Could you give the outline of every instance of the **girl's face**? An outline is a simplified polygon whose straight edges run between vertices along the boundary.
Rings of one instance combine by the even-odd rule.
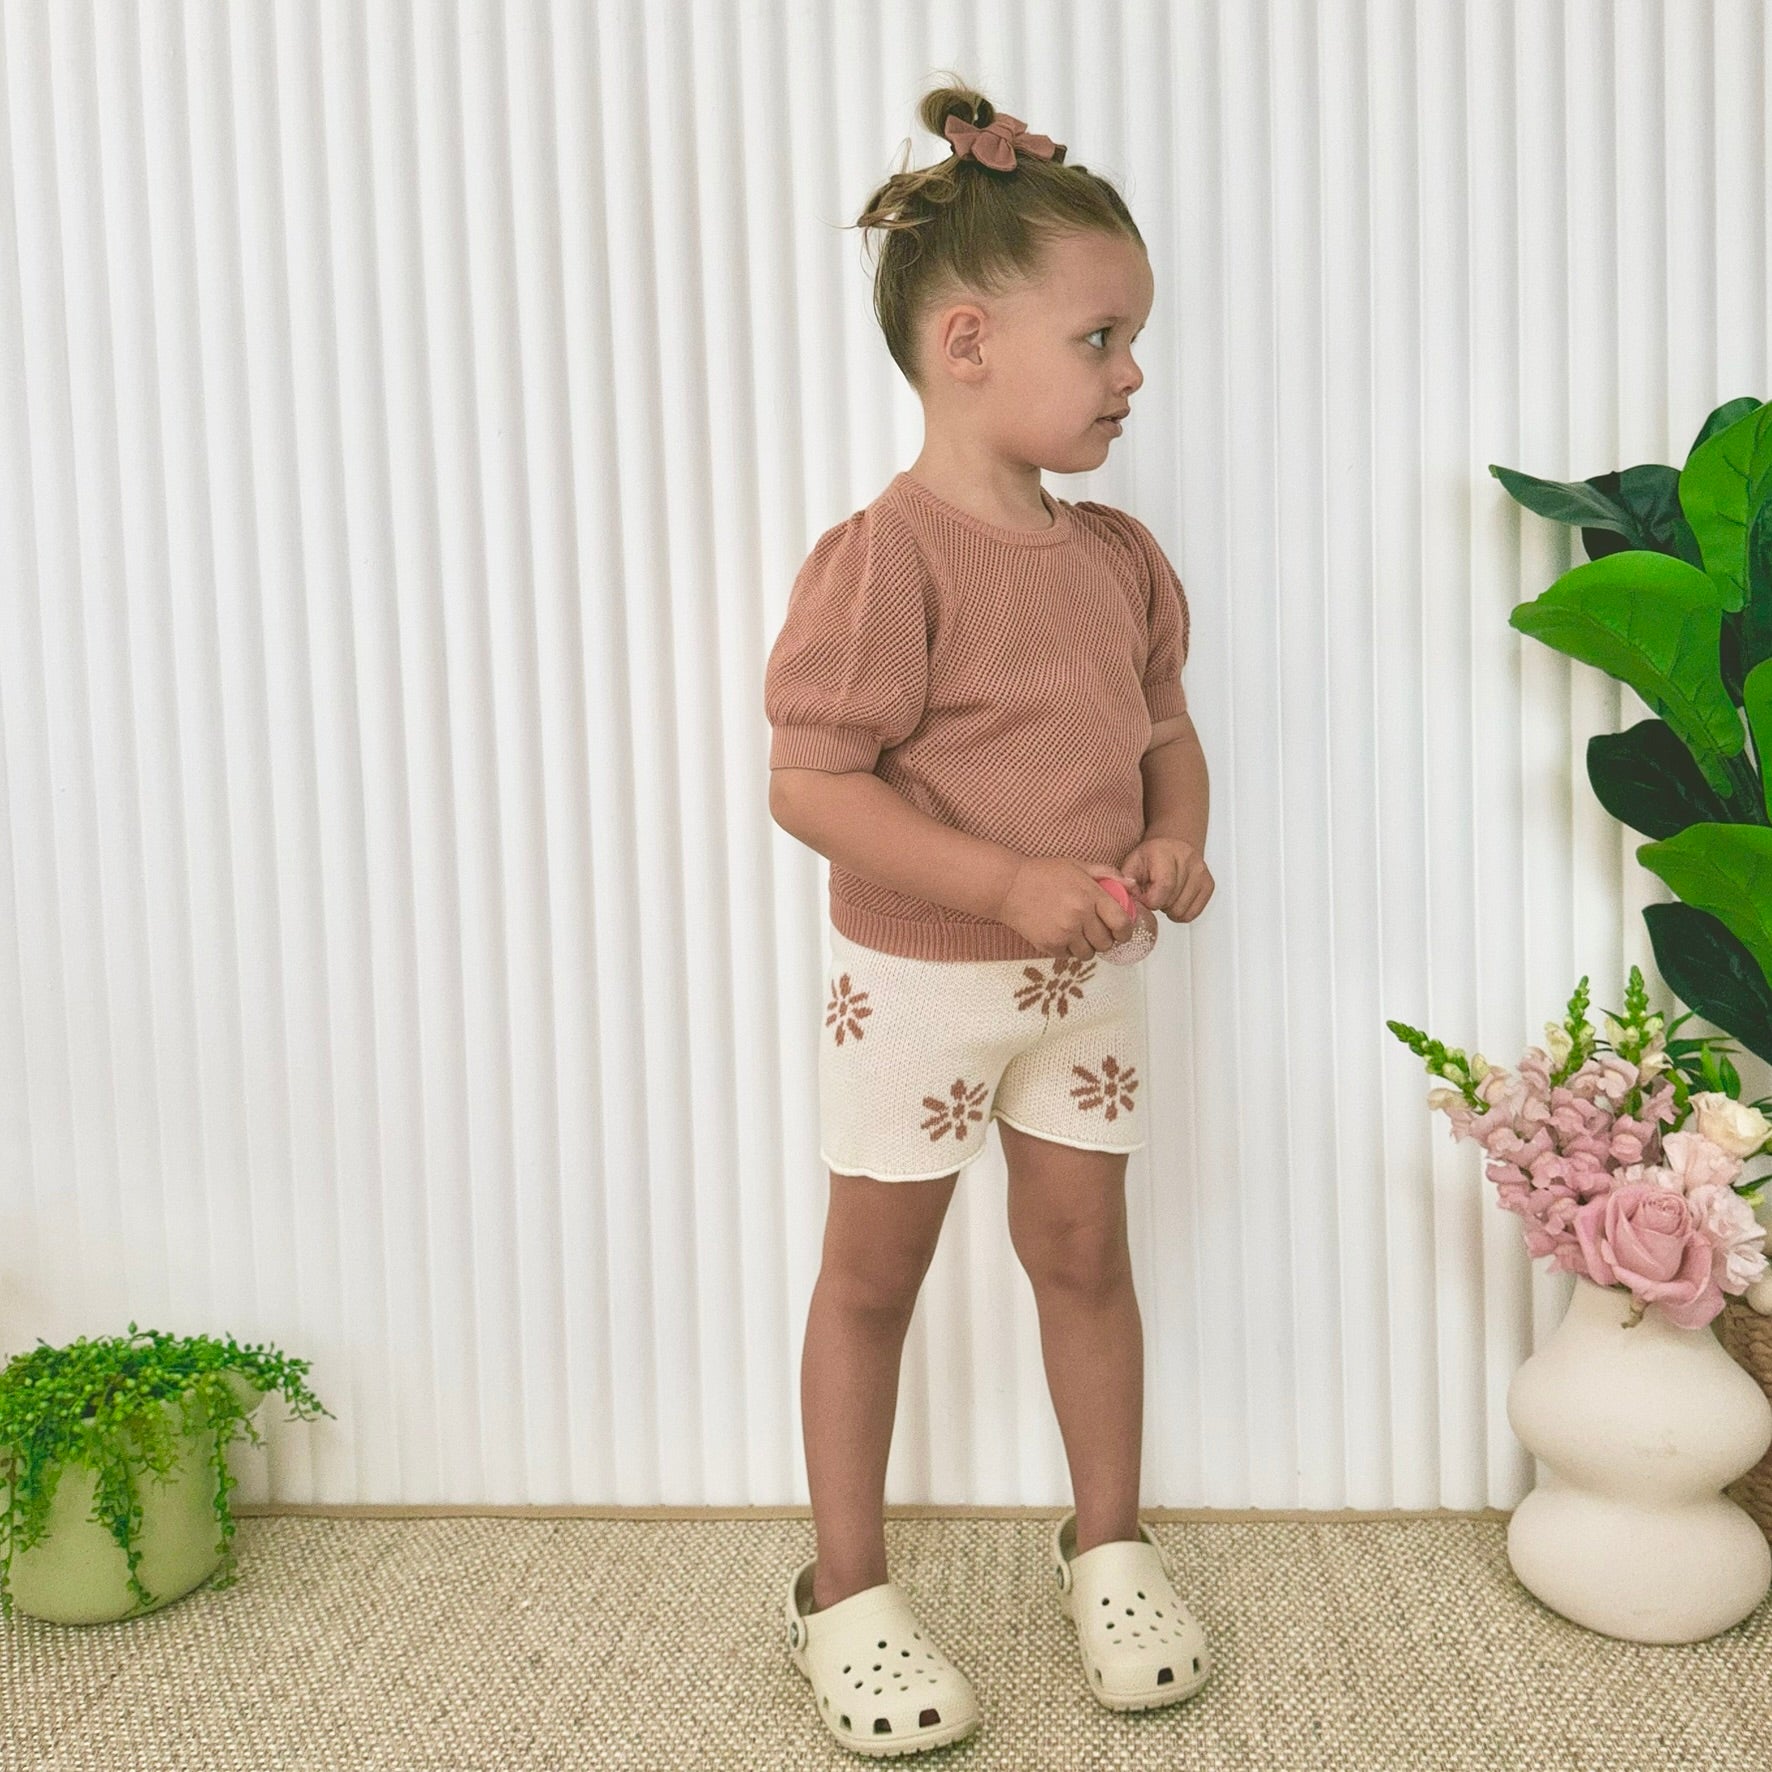
[[[1106,415],[1124,414],[1144,378],[1131,349],[1151,310],[1155,283],[1144,250],[1127,236],[1093,233],[1060,239],[1048,247],[1045,273],[1038,282],[989,301],[969,298],[945,306],[935,318],[932,342],[944,412],[1004,458],[1057,473],[1082,473],[1104,462],[1119,431]]]

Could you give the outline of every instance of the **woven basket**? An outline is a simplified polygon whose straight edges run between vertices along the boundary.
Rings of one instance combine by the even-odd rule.
[[[1772,1401],[1772,1317],[1758,1313],[1738,1295],[1725,1295],[1724,1308],[1713,1322],[1719,1339],[1729,1354],[1743,1367]],[[1768,1539],[1772,1541],[1772,1447],[1758,1463],[1723,1491],[1747,1511]]]

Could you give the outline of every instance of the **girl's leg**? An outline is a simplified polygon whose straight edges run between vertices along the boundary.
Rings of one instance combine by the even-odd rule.
[[[801,1396],[806,1462],[818,1544],[812,1604],[818,1610],[887,1579],[882,1500],[896,1404],[902,1344],[957,1180],[957,1172],[935,1179],[892,1183],[833,1171],[820,1270],[810,1302],[803,1349]]]
[[[1143,1404],[1143,1334],[1127,1242],[1124,1180],[1128,1154],[1079,1149],[1031,1135],[998,1120],[1009,1177],[1008,1202],[1010,1239],[1035,1291],[1047,1379],[1068,1460],[1077,1514],[1076,1553],[1110,1540],[1137,1540]]]

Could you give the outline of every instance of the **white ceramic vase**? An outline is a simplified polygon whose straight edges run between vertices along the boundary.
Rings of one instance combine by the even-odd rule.
[[[1544,1344],[1516,1371],[1507,1395],[1507,1417],[1520,1440],[1547,1468],[1511,1516],[1507,1541],[1509,1563],[1524,1586],[1549,1608],[1587,1628],[1618,1639],[1661,1644],[1702,1640],[1729,1628],[1755,1610],[1772,1586],[1772,1548],[1754,1520],[1721,1491],[1756,1463],[1772,1442],[1772,1404],[1718,1340],[1712,1327],[1678,1328],[1654,1304],[1628,1329],[1632,1294],[1576,1275],[1566,1315]]]

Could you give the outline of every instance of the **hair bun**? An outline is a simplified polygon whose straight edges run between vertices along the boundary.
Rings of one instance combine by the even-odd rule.
[[[956,158],[972,157],[997,171],[1014,172],[1018,153],[1063,162],[1065,148],[1047,136],[1031,133],[1023,120],[998,111],[990,123],[982,126],[969,124],[961,117],[949,114],[943,131],[952,144]]]

